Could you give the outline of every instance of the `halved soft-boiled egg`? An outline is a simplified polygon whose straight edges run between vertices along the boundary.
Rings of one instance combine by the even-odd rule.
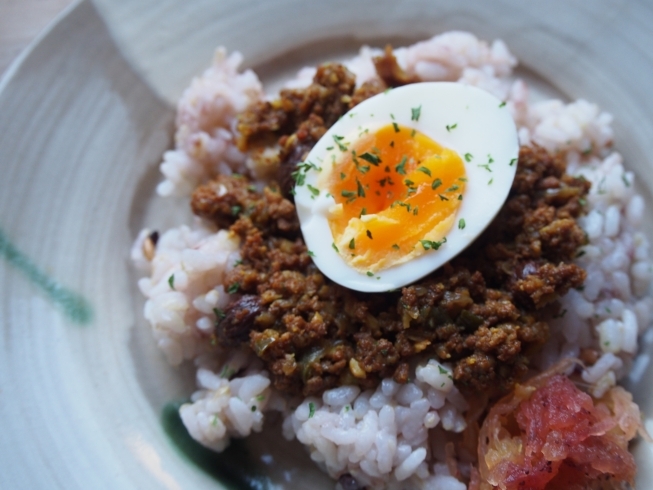
[[[435,82],[412,84],[391,90],[364,101],[345,115],[327,131],[295,173],[295,201],[305,242],[317,267],[332,280],[348,288],[369,292],[387,291],[412,283],[443,265],[467,247],[487,226],[497,214],[507,197],[516,172],[519,145],[515,124],[505,103],[481,89],[456,83]]]

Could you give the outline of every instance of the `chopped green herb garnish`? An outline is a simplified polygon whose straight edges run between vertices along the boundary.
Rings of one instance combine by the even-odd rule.
[[[457,123],[456,123],[452,125],[446,125],[446,130],[449,132],[457,127]]]
[[[400,132],[400,129],[397,123],[395,122],[392,123],[395,133],[396,132]]]
[[[226,317],[226,314],[221,309],[217,308],[213,308],[213,311],[216,317],[216,319],[222,319]]]
[[[342,172],[341,171],[340,176],[341,180],[344,180],[346,178],[346,174]]]
[[[311,250],[309,250],[307,251],[307,252],[310,257],[315,257],[314,251],[313,253]]]
[[[420,242],[425,250],[434,249],[432,250],[437,250],[445,243],[447,242],[446,237],[445,237],[440,241],[420,240]]]
[[[237,205],[231,207],[231,213],[233,216],[237,216],[241,211],[241,206],[237,206]]]
[[[311,418],[314,416],[315,412],[315,406],[313,402],[309,402],[309,418]]]
[[[367,276],[372,277],[374,274],[372,272],[368,271],[366,273]]]
[[[420,117],[421,113],[421,104],[420,106],[415,108],[411,108],[411,120],[418,121]]]
[[[438,194],[438,195],[442,202],[443,201],[448,201],[449,199],[445,196],[441,195],[443,194]]]
[[[458,200],[463,200],[463,197],[461,193],[458,197]]]
[[[325,149],[328,151],[330,151],[334,149],[334,147],[332,146],[330,146]]]
[[[322,170],[320,166],[319,168],[316,164],[307,161],[307,162],[298,163],[297,168],[306,172],[311,169],[318,171],[318,172]]]
[[[428,167],[420,166],[417,170],[422,172],[430,177],[432,175],[430,169],[426,168]]]
[[[236,372],[235,370],[228,365],[225,365],[221,371],[220,376],[221,378],[228,379],[232,377]]]
[[[414,187],[414,182],[408,179],[405,179],[404,182],[407,187]]]
[[[344,139],[344,137],[342,136],[333,135],[333,138],[336,144],[341,151],[347,151],[347,146],[340,141]]]
[[[341,196],[347,198],[355,198],[357,194],[352,191],[343,190],[342,192],[341,190]]]
[[[517,158],[512,158],[509,164],[511,166],[512,166],[517,162]]]
[[[320,193],[319,189],[316,188],[309,184],[308,183],[307,187],[313,196],[318,196]]]
[[[466,225],[465,220],[461,218],[458,223],[458,228],[460,229],[464,229]]]
[[[363,216],[367,214],[367,211],[365,207],[363,207],[360,212],[359,217]]]
[[[466,153],[464,156],[465,161],[469,163],[473,159],[473,155],[470,153]]]
[[[372,153],[366,152],[358,156],[360,157],[360,158],[367,161],[372,164],[376,166],[380,163],[381,163],[381,159],[376,155]]]
[[[393,249],[398,250],[400,249],[399,245],[397,244],[393,244],[392,247]]]
[[[174,284],[175,277],[173,273],[169,278],[168,281],[169,287],[174,290],[175,289]]]
[[[413,208],[413,215],[417,215],[418,213],[418,206],[415,206],[414,210]]]
[[[490,168],[489,164],[486,164],[482,165],[477,165],[477,167],[483,168],[487,170],[488,172],[492,172],[491,168]]]
[[[415,128],[414,130],[413,128],[411,131],[410,137],[411,135],[411,138],[415,136],[416,132]]]
[[[352,238],[349,243],[349,249],[355,249],[355,240],[356,239]]]
[[[362,197],[363,198],[365,197],[365,193],[364,188],[358,179],[357,177],[356,181],[357,185],[357,193],[358,197]]]
[[[444,375],[448,374],[448,371],[440,366],[441,365],[438,365],[438,369],[440,374],[444,374]]]
[[[626,187],[630,187],[630,183],[627,178],[625,174],[622,174],[622,180],[626,186]]]
[[[243,264],[243,260],[241,259],[239,259],[234,262],[234,266],[238,266]]]
[[[372,234],[370,230],[366,230],[366,234],[369,239],[373,239]]]
[[[438,187],[442,185],[442,182],[440,178],[436,178],[432,183],[432,185],[431,186],[433,190],[437,189]]]
[[[468,180],[468,179],[464,177],[459,177],[461,178],[456,179],[462,182],[467,182]]]
[[[335,244],[336,243],[332,242],[332,248],[338,253],[339,253],[339,249],[338,248]]]
[[[405,165],[407,161],[407,156],[403,155],[401,162],[395,167],[395,171],[400,174],[402,175],[406,175],[405,166]]]
[[[233,294],[237,292],[238,291],[240,286],[239,283],[234,283],[230,285],[227,291],[229,294]]]
[[[500,103],[499,108],[503,108],[502,107],[506,106],[506,101],[504,101]]]
[[[405,203],[401,201],[396,201],[391,204],[391,208],[394,208],[396,204],[397,205],[401,207],[405,207],[409,213],[411,209],[411,205],[407,203]]]
[[[458,185],[453,185],[447,189],[446,192],[453,192],[460,189]]]
[[[300,186],[304,184],[305,180],[305,169],[302,167],[297,166],[297,170],[296,170],[291,173],[291,177],[292,177],[296,184]]]
[[[492,178],[488,181],[488,185],[491,185],[493,182],[493,178]]]

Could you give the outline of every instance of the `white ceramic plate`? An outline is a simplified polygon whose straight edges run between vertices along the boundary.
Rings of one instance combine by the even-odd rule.
[[[638,177],[648,203],[653,205],[653,99],[648,92],[652,87],[653,11],[647,3],[619,0],[524,2],[517,0],[484,1],[398,0],[303,2],[299,0],[255,1],[86,0],[69,9],[13,66],[0,84],[0,424],[0,489],[141,489],[222,488],[215,478],[183,457],[179,440],[166,435],[174,420],[161,418],[165,405],[188,395],[194,386],[188,371],[168,368],[154,344],[141,316],[142,303],[127,256],[132,241],[143,224],[162,228],[181,223],[184,203],[162,203],[153,196],[161,153],[171,145],[173,103],[192,77],[208,65],[215,45],[241,51],[266,82],[277,83],[303,65],[352,53],[361,42],[377,43],[417,40],[451,28],[469,30],[486,39],[503,38],[541,89],[595,101],[615,116],[616,145]],[[285,448],[274,469],[243,466],[240,475],[266,474],[281,483],[289,470],[301,479],[289,488],[331,488],[315,471],[301,451]],[[635,448],[640,465],[640,489],[653,481],[651,446],[639,442]],[[650,369],[641,385],[632,388],[647,417],[653,415],[653,373]],[[279,435],[273,431],[240,449],[253,453],[279,448]],[[227,469],[245,465],[242,451],[227,462]]]

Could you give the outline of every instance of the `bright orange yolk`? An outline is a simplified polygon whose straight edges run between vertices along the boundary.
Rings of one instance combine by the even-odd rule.
[[[443,241],[455,220],[455,214],[462,201],[466,180],[464,163],[457,153],[440,145],[424,134],[407,127],[390,124],[373,133],[366,133],[349,146],[340,159],[335,161],[333,170],[326,175],[325,186],[338,204],[331,210],[328,218],[334,242],[343,258],[352,266],[361,271],[375,272],[406,261],[436,247],[429,243]]]

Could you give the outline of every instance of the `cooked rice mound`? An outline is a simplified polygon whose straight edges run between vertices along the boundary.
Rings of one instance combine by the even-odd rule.
[[[233,133],[236,115],[244,110],[252,103],[262,98],[262,86],[256,75],[250,70],[240,73],[238,69],[243,57],[237,52],[228,56],[224,48],[219,48],[215,53],[213,64],[201,77],[195,78],[183,94],[179,102],[176,121],[175,149],[165,153],[161,171],[165,178],[156,189],[161,196],[189,194],[200,183],[209,177],[218,173],[230,174],[234,171],[241,171],[246,157],[236,149]]]
[[[158,235],[143,229],[132,248],[132,258],[144,276],[138,284],[146,299],[144,313],[158,345],[173,366],[192,360],[197,368],[197,390],[179,412],[192,438],[217,451],[225,449],[231,437],[244,437],[263,428],[266,413],[281,412],[285,437],[303,442],[312,459],[337,481],[338,488],[465,490],[466,483],[493,482],[487,465],[476,471],[477,420],[487,399],[466,400],[451,381],[451,366],[426,359],[411,369],[408,383],[401,385],[387,377],[373,390],[344,386],[325,391],[322,396],[299,399],[283,396],[272,387],[269,373],[253,354],[243,349],[225,349],[215,343],[216,312],[226,308],[234,297],[225,287],[224,278],[239,262],[240,238],[197,217],[191,226],[183,224]],[[650,338],[653,303],[649,288],[653,274],[648,241],[641,230],[645,201],[635,190],[635,175],[624,167],[621,156],[612,149],[611,116],[585,100],[529,102],[528,85],[511,75],[517,62],[501,40],[489,44],[463,32],[450,32],[393,52],[397,65],[394,73],[427,81],[453,81],[478,86],[505,100],[518,127],[520,144],[538,146],[565,157],[569,175],[581,175],[592,184],[586,203],[587,214],[577,220],[589,239],[573,261],[588,272],[584,287],[570,290],[560,301],[560,307],[543,312],[552,336],[532,361],[532,366],[542,372],[566,358],[578,358],[587,366],[577,371],[588,395],[558,380],[581,404],[601,400],[614,418],[614,408],[628,396],[615,384],[627,375],[636,381],[646,368],[650,358],[636,355],[641,343]],[[267,99],[255,72],[240,72],[241,55],[219,48],[211,67],[185,90],[178,107],[174,150],[166,152],[161,168],[164,178],[156,190],[163,196],[189,196],[196,187],[220,174],[247,173],[260,179],[268,174],[260,158],[253,158],[237,149],[237,115],[253,104]],[[373,59],[384,54],[383,50],[363,47],[358,55],[344,64],[356,77],[356,87],[379,79]],[[316,68],[304,68],[286,87],[301,88],[310,85]],[[631,424],[619,444],[622,449],[634,434]]]

